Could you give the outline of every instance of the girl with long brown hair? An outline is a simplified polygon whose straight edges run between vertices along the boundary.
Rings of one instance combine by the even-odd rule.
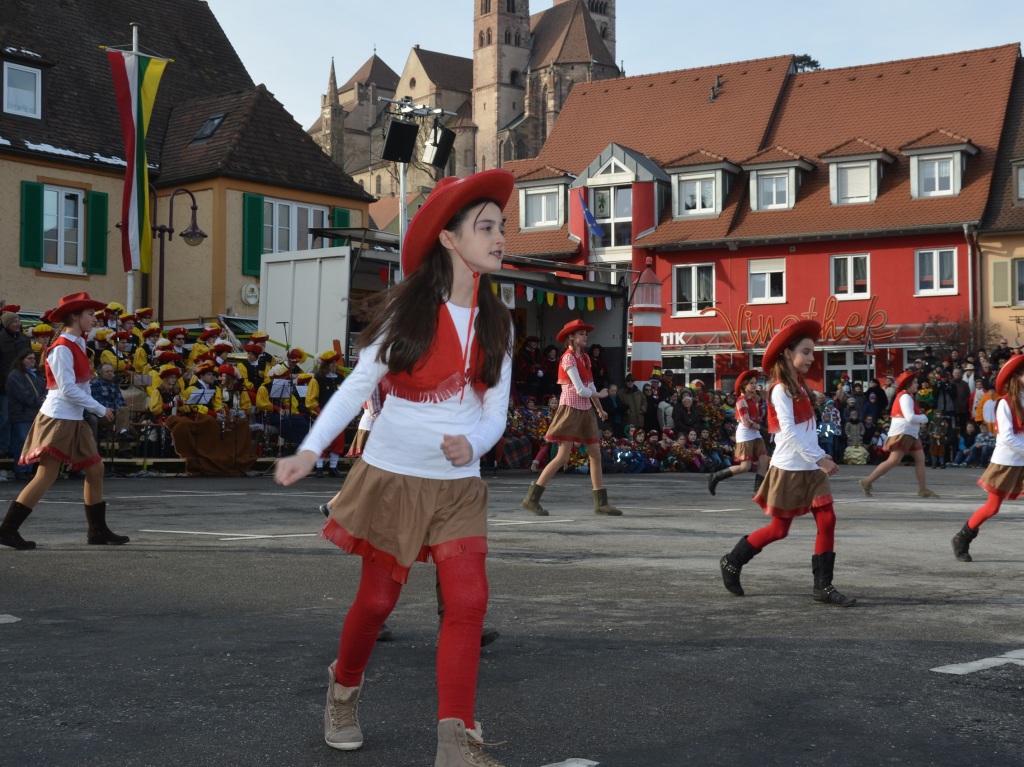
[[[985,504],[978,508],[961,530],[952,538],[952,547],[957,560],[965,562],[973,561],[969,550],[970,544],[977,537],[981,524],[998,513],[1004,499],[1017,500],[1024,492],[1024,355],[1015,355],[1004,363],[997,376],[996,389],[1002,396],[996,407],[997,437],[991,461],[977,484],[989,494]]]
[[[497,441],[505,429],[511,377],[512,318],[492,290],[489,275],[501,269],[504,247],[502,212],[514,186],[511,172],[493,169],[463,179],[443,178],[409,224],[401,258],[404,280],[375,299],[373,317],[360,336],[360,361],[329,401],[295,455],[277,462],[276,480],[288,486],[311,473],[320,454],[349,423],[380,384],[387,396],[360,461],[352,468],[341,492],[328,504],[329,517],[320,535],[363,559],[360,585],[344,622],[336,661],[329,666],[324,740],[334,749],[355,750],[364,742],[356,712],[364,674],[380,628],[394,607],[414,561],[434,560],[445,606],[437,653],[438,714],[436,766],[500,763],[482,752],[482,729],[473,719],[483,620],[488,600],[486,571],[488,486],[480,479],[479,460]]]
[[[829,478],[839,472],[836,464],[818,445],[815,415],[810,397],[804,385],[804,377],[814,362],[814,346],[820,335],[821,324],[813,320],[804,320],[782,328],[770,342],[763,356],[763,366],[773,379],[768,389],[767,406],[769,429],[775,436],[775,448],[770,466],[754,499],[773,520],[770,524],[741,539],[720,561],[724,585],[733,595],[744,596],[740,580],[740,569],[767,545],[788,535],[793,518],[809,513],[813,515],[817,528],[812,565],[814,601],[845,607],[853,605],[857,600],[841,594],[833,585],[835,516]]]

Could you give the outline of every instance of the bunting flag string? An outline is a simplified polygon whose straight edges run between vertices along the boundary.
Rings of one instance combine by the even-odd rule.
[[[495,283],[491,284],[495,294],[500,296],[502,300],[510,309],[514,308],[515,300],[524,298],[529,303],[536,301],[538,305],[563,308],[567,307],[572,310],[578,307],[582,310],[591,311],[600,310],[611,311],[613,303],[611,296],[578,296],[568,292],[546,290],[520,284]]]

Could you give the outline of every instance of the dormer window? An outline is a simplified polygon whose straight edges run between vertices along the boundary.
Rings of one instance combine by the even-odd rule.
[[[968,156],[976,155],[980,150],[970,140],[952,132],[940,129],[930,133],[901,148],[902,153],[910,157],[911,196],[915,199],[923,199],[959,195]]]
[[[686,177],[680,178],[678,191],[682,214],[707,214],[716,212],[716,180],[714,175]]]
[[[740,168],[722,157],[703,150],[698,150],[668,163],[667,168],[672,175],[673,214],[676,218],[716,216],[721,214],[724,198],[728,195],[732,179],[740,172]]]
[[[540,187],[520,189],[521,229],[557,228],[561,226],[564,219],[563,196],[561,187]]]
[[[789,172],[771,173],[764,172],[757,175],[758,203],[758,209],[785,208],[790,207],[788,202],[789,198]]]
[[[814,164],[798,154],[778,145],[764,150],[750,158],[742,165],[742,170],[749,172],[750,186],[751,210],[781,210],[793,208],[800,181],[800,174],[814,169]]]
[[[41,119],[41,70],[8,62],[3,64],[3,112],[24,117]]]
[[[875,202],[878,195],[879,184],[883,174],[883,164],[892,164],[896,158],[882,147],[862,138],[854,138],[821,154],[821,160],[829,165],[830,173],[830,196],[832,205],[855,205]]]
[[[871,177],[872,166],[870,162],[860,163],[842,164],[836,166],[837,186],[837,204],[853,204],[869,202],[873,200]]]

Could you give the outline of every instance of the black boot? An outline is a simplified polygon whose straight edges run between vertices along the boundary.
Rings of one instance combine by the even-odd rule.
[[[118,545],[129,542],[129,537],[114,534],[107,526],[105,520],[106,502],[102,501],[98,503],[84,506],[88,525],[87,542],[92,545],[103,545],[107,544]]]
[[[824,552],[820,555],[812,555],[812,570],[814,578],[813,599],[818,602],[844,607],[853,606],[856,602],[855,598],[847,597],[832,586],[835,558],[835,552]]]
[[[718,483],[724,480],[732,477],[732,472],[728,469],[724,469],[708,475],[708,487],[709,491],[712,496],[716,495],[716,488]]]
[[[754,495],[756,496],[759,490],[765,479],[764,475],[756,474],[754,482]]]
[[[27,541],[22,538],[18,531],[20,527],[31,513],[32,509],[16,501],[12,501],[4,519],[0,526],[0,545],[8,546],[18,550],[27,550],[36,549],[35,541]]]
[[[972,557],[969,552],[970,543],[977,537],[979,531],[971,528],[966,523],[962,529],[952,539],[952,546],[955,557],[958,561],[967,562],[972,562]]]
[[[731,552],[722,557],[720,561],[724,585],[728,591],[737,596],[743,596],[744,592],[740,583],[740,573],[742,566],[748,563],[759,551],[752,546],[744,535],[739,541]]]

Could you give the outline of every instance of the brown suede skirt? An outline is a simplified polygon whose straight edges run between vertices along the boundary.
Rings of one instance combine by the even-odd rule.
[[[330,516],[320,534],[346,551],[358,555],[387,569],[396,582],[406,583],[412,563],[431,559],[436,563],[464,553],[486,553],[488,486],[479,476],[449,480],[425,479],[384,471],[361,460],[352,465],[342,489],[328,504]]]
[[[583,444],[593,444],[599,442],[599,435],[596,414],[593,409],[581,410],[565,405],[559,405],[552,419],[544,439],[549,442],[567,442]]]
[[[977,482],[977,484],[988,492],[996,495],[1002,499],[1017,500],[1024,492],[1024,466],[1011,466],[1003,465],[991,462]]]
[[[734,452],[734,460],[739,462],[746,461],[757,462],[760,456],[768,454],[763,438],[758,438],[754,440],[737,443]]]
[[[831,505],[833,500],[828,476],[822,470],[804,471],[793,471],[780,469],[770,466],[754,501],[764,509],[765,513],[777,517],[788,518],[806,514],[817,508]]]
[[[889,452],[898,451],[905,453],[911,453],[919,451],[923,451],[923,445],[920,439],[910,435],[902,434],[904,435],[889,436],[882,450]]]
[[[19,461],[19,465],[30,465],[37,462],[43,454],[49,455],[68,465],[71,471],[78,471],[102,460],[91,430],[85,420],[56,419],[38,412],[29,430]]]

